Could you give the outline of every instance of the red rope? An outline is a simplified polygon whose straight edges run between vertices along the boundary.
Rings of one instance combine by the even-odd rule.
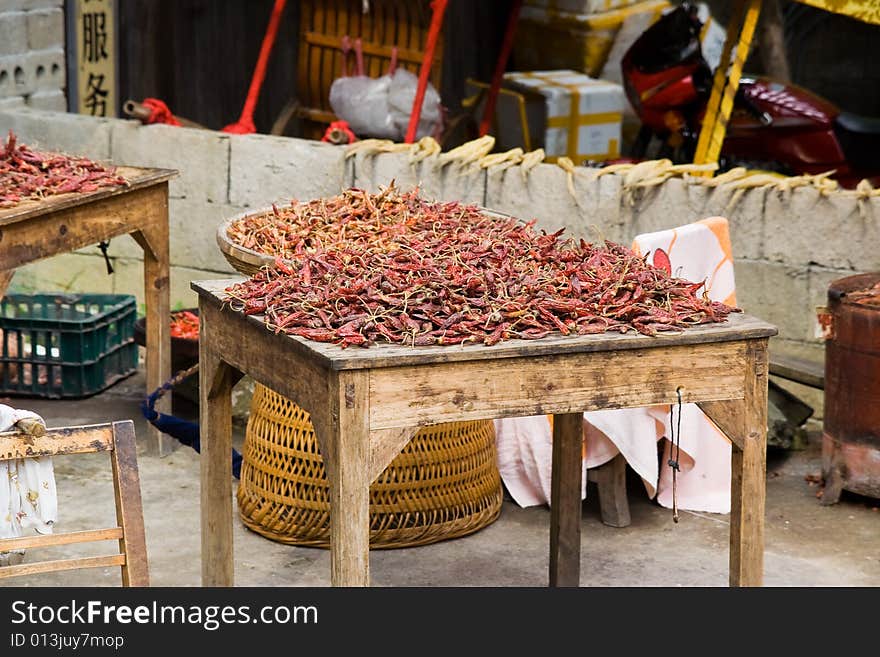
[[[405,143],[414,143],[428,82],[437,42],[441,31],[448,0],[432,0],[431,6],[433,11],[432,20],[430,25],[423,58],[421,65],[417,89],[405,139]]]
[[[264,78],[270,54],[274,45],[281,16],[286,4],[286,0],[275,0],[275,2],[266,33],[264,37],[258,59],[241,115],[238,121],[223,128],[224,132],[240,134],[249,134],[257,131],[253,121],[253,115]]]
[[[324,142],[336,143],[333,139],[334,131],[338,131],[347,138],[347,143],[353,143],[357,140],[355,135],[346,121],[340,120],[331,123],[326,130],[321,140]]]
[[[512,48],[518,19],[523,0],[513,0],[501,50],[496,65],[479,130],[479,137],[485,136],[490,130],[503,77]]]
[[[175,126],[180,126],[181,124],[174,116],[168,107],[166,103],[159,99],[155,98],[145,98],[141,104],[150,109],[150,114],[146,121],[147,124],[165,124]]]

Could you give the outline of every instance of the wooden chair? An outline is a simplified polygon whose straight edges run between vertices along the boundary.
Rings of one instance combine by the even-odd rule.
[[[141,497],[137,463],[134,426],[131,420],[87,426],[48,429],[39,437],[20,432],[0,432],[0,460],[109,451],[112,465],[117,521],[116,527],[59,534],[27,536],[10,539],[0,539],[0,552],[12,550],[92,542],[115,539],[119,540],[119,554],[36,562],[0,567],[0,579],[49,572],[111,566],[121,566],[122,586],[149,586],[149,580]]]

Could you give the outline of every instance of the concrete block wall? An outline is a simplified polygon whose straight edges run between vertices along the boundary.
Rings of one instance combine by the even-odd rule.
[[[1,0],[0,5],[0,109],[25,105],[38,109],[65,112],[67,105],[65,92],[66,84],[65,38],[63,0]]]
[[[178,169],[181,173],[170,185],[172,304],[183,308],[196,303],[188,285],[192,279],[224,277],[233,273],[215,245],[216,226],[237,213],[270,205],[331,195],[351,185],[372,190],[395,181],[403,189],[419,184],[426,195],[444,200],[462,200],[536,221],[549,232],[564,227],[568,235],[593,240],[604,238],[628,244],[640,233],[670,228],[713,215],[726,216],[730,222],[739,304],[745,311],[777,324],[781,334],[771,341],[771,351],[822,361],[824,348],[816,335],[815,306],[824,304],[829,281],[851,274],[880,270],[880,198],[860,199],[843,195],[823,196],[811,188],[784,193],[760,188],[736,194],[729,190],[708,188],[695,181],[673,179],[656,188],[625,190],[623,177],[579,169],[573,177],[555,165],[541,164],[524,176],[520,168],[484,169],[443,162],[436,156],[414,163],[405,152],[345,158],[343,148],[310,141],[259,135],[242,136],[166,126],[142,126],[135,122],[46,112],[0,103],[0,135],[11,128],[27,143],[130,165],[145,165]],[[22,268],[12,282],[17,289],[62,289],[141,293],[141,249],[128,237],[112,240],[110,251],[116,272],[109,277],[96,247]]]

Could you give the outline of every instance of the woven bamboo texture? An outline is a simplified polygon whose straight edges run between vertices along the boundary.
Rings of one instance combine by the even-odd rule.
[[[418,75],[432,13],[429,0],[371,0],[368,12],[364,13],[362,0],[300,0],[300,22],[297,96],[300,102],[298,114],[303,121],[304,138],[320,138],[327,124],[336,119],[329,102],[329,91],[333,81],[341,75],[343,58],[341,39],[345,35],[362,41],[365,75],[376,78],[386,73],[391,60],[392,46],[398,47],[398,66]],[[431,81],[439,90],[443,57],[443,38],[438,42],[431,70]],[[348,73],[354,75],[352,54]]]
[[[417,546],[470,534],[492,523],[499,515],[502,502],[501,482],[497,466],[493,423],[489,420],[440,424],[422,428],[370,487],[370,544],[373,549]],[[329,485],[309,415],[300,406],[257,383],[252,401],[243,453],[243,461],[237,497],[240,516],[247,527],[268,538],[287,544],[322,547],[329,547]]]

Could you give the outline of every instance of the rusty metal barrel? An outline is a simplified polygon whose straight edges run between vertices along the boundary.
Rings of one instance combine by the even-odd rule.
[[[843,278],[831,282],[828,291],[828,313],[830,320],[826,329],[826,366],[823,441],[823,473],[825,480],[825,490],[822,500],[823,504],[832,504],[838,501],[842,489],[880,499],[880,271]]]

